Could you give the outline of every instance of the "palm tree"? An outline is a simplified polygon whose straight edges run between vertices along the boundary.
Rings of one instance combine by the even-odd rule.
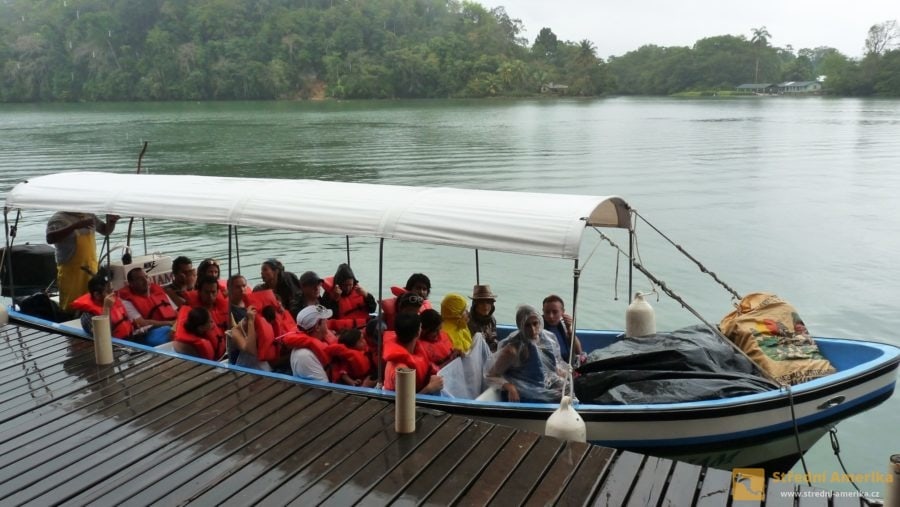
[[[768,46],[768,40],[771,36],[764,25],[761,27],[751,29],[752,35],[750,42],[756,48],[755,53],[756,53],[754,83],[758,83],[759,57],[760,51]]]

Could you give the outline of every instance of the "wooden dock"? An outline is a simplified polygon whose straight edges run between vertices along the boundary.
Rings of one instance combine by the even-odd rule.
[[[419,410],[415,434],[399,435],[393,431],[394,407],[390,402],[303,386],[287,381],[225,369],[118,346],[115,366],[96,367],[91,342],[12,324],[0,328],[0,505],[130,505],[195,503],[199,505],[488,505],[663,505],[668,506],[795,505],[795,499],[785,499],[772,489],[761,502],[732,502],[732,473],[585,444],[565,442],[531,433],[435,411]],[[860,505],[859,500],[841,504],[839,498],[817,498],[817,505]]]

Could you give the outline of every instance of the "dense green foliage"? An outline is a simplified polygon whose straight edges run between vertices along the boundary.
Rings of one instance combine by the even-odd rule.
[[[865,42],[868,53],[862,60],[853,60],[830,48],[800,49],[771,47],[766,27],[752,29],[752,37],[724,35],[700,39],[692,48],[645,46],[605,62],[596,56],[597,48],[589,41],[560,41],[550,28],[542,28],[530,48],[520,35],[524,27],[501,7],[489,10],[475,2],[452,0],[0,0],[0,101],[201,100],[324,98],[399,98],[524,96],[542,93],[589,96],[611,93],[662,95],[734,90],[737,84],[812,80],[825,74],[826,92],[842,95],[900,95],[900,49],[891,49],[898,36],[896,21],[873,25]]]
[[[869,95],[900,96],[900,49],[890,49],[891,35],[881,35],[882,41],[872,41],[873,33],[880,34],[884,31],[876,29],[893,23],[888,22],[873,26],[865,47],[874,47],[860,60],[850,59],[833,48],[825,47],[795,51],[791,48],[772,47],[768,43],[769,34],[764,27],[753,30],[754,37],[725,35],[706,38],[697,41],[692,48],[647,45],[609,61],[610,71],[617,81],[616,93],[646,95],[686,94],[686,92],[731,91],[742,83],[778,83],[788,81],[811,81],[825,75],[824,87],[827,93],[846,96],[865,96]]]
[[[333,97],[348,98],[518,96],[538,93],[551,82],[568,84],[562,94],[595,96],[609,90],[612,83],[591,42],[560,42],[550,33],[535,51],[524,44],[521,21],[510,18],[503,8],[488,10],[476,3],[441,0],[3,0],[0,7],[0,101],[86,100],[181,100]]]

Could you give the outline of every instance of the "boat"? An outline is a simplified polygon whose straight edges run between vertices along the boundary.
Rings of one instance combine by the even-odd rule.
[[[30,210],[83,212],[220,225],[299,231],[378,239],[383,252],[384,241],[404,241],[469,248],[483,250],[574,261],[573,282],[577,290],[582,237],[586,229],[611,229],[627,234],[629,267],[653,276],[633,255],[635,210],[621,197],[549,194],[302,180],[165,175],[143,175],[91,172],[66,172],[37,177],[17,184],[7,195],[3,214]],[[891,345],[854,339],[817,337],[818,347],[838,372],[803,383],[735,397],[676,403],[601,404],[579,403],[576,409],[586,424],[588,440],[592,443],[719,468],[764,467],[768,471],[786,471],[837,422],[871,408],[890,398],[895,388],[900,349]],[[419,394],[417,405],[539,432],[558,405],[546,403],[514,403],[479,399],[471,400]],[[282,378],[288,381],[382,399],[392,399],[394,394],[380,389],[331,384],[209,361],[215,366]],[[10,308],[11,319],[32,326],[46,327],[72,336],[90,339],[81,329],[31,316]],[[623,338],[622,331],[577,330],[585,350],[605,347]],[[196,361],[206,361],[115,339],[117,344]],[[668,294],[665,284],[654,278]]]

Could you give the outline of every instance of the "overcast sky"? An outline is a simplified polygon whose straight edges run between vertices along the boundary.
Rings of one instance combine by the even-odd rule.
[[[611,55],[620,56],[645,44],[664,46],[691,46],[700,38],[726,34],[751,36],[751,29],[765,26],[771,35],[770,44],[780,47],[792,45],[795,50],[825,46],[833,47],[850,57],[862,57],[864,42],[869,28],[874,24],[900,18],[900,0],[857,0],[849,2],[802,0],[757,0],[742,2],[729,0],[479,0],[487,9],[503,5],[510,17],[523,21],[530,44],[543,27],[550,27],[560,40],[579,41],[587,38],[596,44],[598,56],[605,58]]]

